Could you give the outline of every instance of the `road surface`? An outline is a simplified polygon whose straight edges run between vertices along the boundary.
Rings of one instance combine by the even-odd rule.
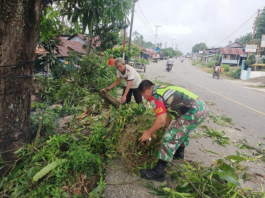
[[[210,110],[216,115],[224,115],[231,118],[236,125],[241,128],[241,135],[245,136],[254,146],[260,141],[265,142],[262,138],[265,137],[265,93],[249,89],[243,86],[238,82],[236,83],[232,80],[228,80],[220,78],[219,80],[213,79],[211,74],[205,72],[196,66],[192,66],[191,61],[187,59],[182,63],[181,63],[180,59],[174,59],[174,66],[172,71],[168,72],[165,69],[166,60],[155,63],[150,63],[147,68],[147,70],[144,74],[147,79],[159,81],[168,83],[183,87],[198,95],[208,104]]]

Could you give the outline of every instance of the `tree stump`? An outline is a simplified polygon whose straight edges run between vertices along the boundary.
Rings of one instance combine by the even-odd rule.
[[[103,89],[103,90],[100,91],[99,94],[105,101],[112,105],[116,108],[118,108],[121,103],[115,98],[107,91]]]

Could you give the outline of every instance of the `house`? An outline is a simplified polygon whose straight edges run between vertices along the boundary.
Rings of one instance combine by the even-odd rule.
[[[243,60],[246,60],[247,58],[247,53],[245,53],[243,45],[237,42],[235,42],[230,44],[225,47],[214,48],[208,49],[205,50],[206,54],[211,55],[217,55],[217,54],[221,55],[220,62],[221,60],[221,64],[237,65],[241,65]]]
[[[67,35],[61,35],[59,39],[61,41],[59,47],[58,45],[59,53],[54,52],[56,54],[58,58],[64,58],[69,56],[68,52],[73,50],[83,55],[86,53],[85,46],[87,42],[87,37],[81,34],[75,34],[71,36]],[[100,38],[101,37],[97,36],[92,39],[92,43],[91,46],[93,49],[100,46],[101,42],[100,43]],[[40,48],[37,45],[35,53],[38,55],[48,54],[48,52],[43,49],[45,48]]]
[[[72,41],[76,41],[83,44],[84,45],[88,44],[87,43],[88,36],[87,38],[85,35],[79,34],[75,34],[66,39]],[[94,49],[100,46],[101,44],[100,38],[101,37],[97,36],[93,38],[92,37],[92,42],[91,47]]]
[[[86,49],[87,37],[81,34],[75,34],[71,36],[67,35],[61,35],[59,39],[60,39],[60,45],[56,47],[58,47],[58,52],[54,52],[54,53],[61,62],[65,62],[65,58],[69,57],[69,52],[72,51],[78,52],[81,56],[86,54]],[[36,46],[36,48],[35,52],[38,58],[39,57],[43,55],[48,55],[49,53],[42,47]],[[97,36],[93,38],[92,41],[91,47],[94,49],[99,46],[100,46],[101,42],[100,43],[100,38],[101,37]],[[37,61],[38,63],[35,64],[34,69],[36,70],[40,70],[42,67],[39,62],[40,62],[41,61]],[[49,70],[47,67],[46,70]]]
[[[247,54],[244,52],[244,48],[243,45],[237,42],[235,42],[230,44],[224,48],[220,48],[220,53],[222,56],[221,64],[239,65],[241,65],[243,60],[244,60],[247,58]]]

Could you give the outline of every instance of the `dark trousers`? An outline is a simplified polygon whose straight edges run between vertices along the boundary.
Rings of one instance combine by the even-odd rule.
[[[130,103],[131,101],[132,93],[134,97],[137,104],[141,103],[142,101],[142,96],[138,90],[137,88],[131,88],[128,93],[126,97],[126,102],[124,103]],[[126,87],[124,87],[123,90],[123,94],[124,94]]]

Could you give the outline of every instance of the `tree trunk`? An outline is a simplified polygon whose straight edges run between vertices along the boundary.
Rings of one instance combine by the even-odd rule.
[[[116,108],[118,108],[120,104],[120,102],[115,98],[107,91],[105,90],[101,90],[99,93],[100,96],[107,102],[112,105]]]
[[[89,56],[91,49],[92,42],[93,36],[93,21],[92,21],[88,28],[89,29],[89,33],[88,38],[86,49],[86,56]]]
[[[2,160],[6,162],[4,169],[0,170],[0,178],[9,170],[10,165],[14,163],[17,157],[13,152],[29,142],[31,137],[30,132],[30,103],[32,80],[33,62],[35,59],[35,51],[38,29],[43,6],[41,4],[41,0],[0,0],[0,152]]]

